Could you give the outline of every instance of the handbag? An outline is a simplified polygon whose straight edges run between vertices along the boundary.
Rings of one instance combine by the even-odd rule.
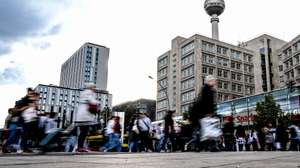
[[[98,108],[97,104],[93,104],[89,103],[88,106],[88,111],[93,114],[96,115],[98,112]]]

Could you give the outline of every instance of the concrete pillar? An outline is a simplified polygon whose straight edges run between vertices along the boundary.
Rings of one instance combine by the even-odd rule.
[[[213,14],[211,19],[212,27],[212,38],[216,40],[219,40],[219,31],[218,26],[219,20],[218,15],[214,14],[214,16]]]

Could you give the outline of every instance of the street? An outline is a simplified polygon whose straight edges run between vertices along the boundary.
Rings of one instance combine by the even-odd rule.
[[[53,153],[45,155],[2,155],[0,158],[0,167],[7,168],[81,168],[85,167],[92,168],[147,168],[207,168],[213,167],[232,168],[260,167],[263,168],[271,167],[269,168],[300,168],[300,152],[223,152],[220,153],[151,153],[127,154],[96,153],[76,155],[57,153]]]

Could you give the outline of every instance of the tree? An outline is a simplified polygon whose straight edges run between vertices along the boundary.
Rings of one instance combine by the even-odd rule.
[[[280,107],[280,105],[277,105],[272,95],[266,95],[264,101],[260,102],[259,101],[256,105],[257,116],[255,120],[256,124],[260,127],[264,126],[268,123],[272,123],[273,126],[276,126],[279,121],[284,121],[288,118],[286,117],[285,117]]]

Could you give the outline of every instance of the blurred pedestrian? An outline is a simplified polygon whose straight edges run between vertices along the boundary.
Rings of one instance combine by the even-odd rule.
[[[113,150],[117,150],[115,151],[120,152],[122,151],[122,146],[120,140],[121,136],[121,132],[120,117],[116,116],[115,116],[108,122],[107,126],[106,131],[107,129],[108,142],[105,146],[105,152],[109,152]]]
[[[252,146],[252,151],[257,151],[258,149],[258,141],[257,132],[253,129],[252,129],[248,131],[246,141],[246,151],[250,151],[251,149]]]
[[[297,126],[293,125],[291,126],[290,127],[290,144],[289,151],[299,151],[300,149],[300,136],[298,132],[298,128],[299,129]]]
[[[139,112],[138,114],[139,116],[137,122],[137,126],[139,130],[139,137],[141,142],[140,145],[140,150],[143,151],[152,152],[153,150],[153,146],[151,137],[152,129],[151,121],[149,117],[148,118],[144,112]]]
[[[245,137],[246,139],[246,135],[244,127],[242,125],[238,125],[236,129],[236,133],[235,134],[237,145],[237,149],[238,151],[242,151],[244,150],[244,146],[246,142]]]
[[[163,142],[161,148],[161,150],[167,150],[166,146],[168,141],[170,142],[170,145],[171,149],[168,149],[172,152],[175,146],[174,137],[174,126],[173,113],[176,111],[173,111],[169,110],[166,115],[164,119],[164,137]]]
[[[266,149],[269,151],[274,151],[275,149],[275,140],[274,135],[275,129],[274,129],[272,124],[270,122],[269,124],[268,122],[267,127],[263,128],[265,129],[264,132],[266,133],[265,137],[265,141]]]
[[[22,113],[22,117],[24,122],[23,127],[23,131],[21,143],[21,147],[24,152],[28,152],[31,153],[32,151],[32,149],[30,149],[30,145],[29,145],[28,141],[31,140],[31,142],[35,142],[37,143],[38,138],[37,140],[36,132],[40,131],[38,129],[38,127],[39,121],[37,113],[37,102],[39,99],[39,94],[34,92],[35,93],[30,93],[30,95],[28,97],[28,104],[23,108],[25,109]]]
[[[89,128],[91,125],[95,125],[96,123],[96,115],[98,111],[98,105],[99,103],[96,98],[96,85],[92,83],[88,83],[86,84],[86,88],[85,90],[80,92],[79,104],[77,113],[76,114],[76,124],[79,128],[80,132],[78,138],[78,147],[77,151],[80,152],[88,152],[88,149],[85,148],[84,145],[85,140],[88,134]]]
[[[234,151],[235,147],[234,129],[234,121],[233,123],[234,118],[232,116],[228,116],[230,117],[227,117],[227,122],[224,124],[223,133],[225,147],[225,151]]]
[[[288,128],[287,128],[283,122],[279,122],[277,127],[276,130],[276,144],[277,150],[286,151],[288,140],[289,142],[289,135],[287,131]]]

